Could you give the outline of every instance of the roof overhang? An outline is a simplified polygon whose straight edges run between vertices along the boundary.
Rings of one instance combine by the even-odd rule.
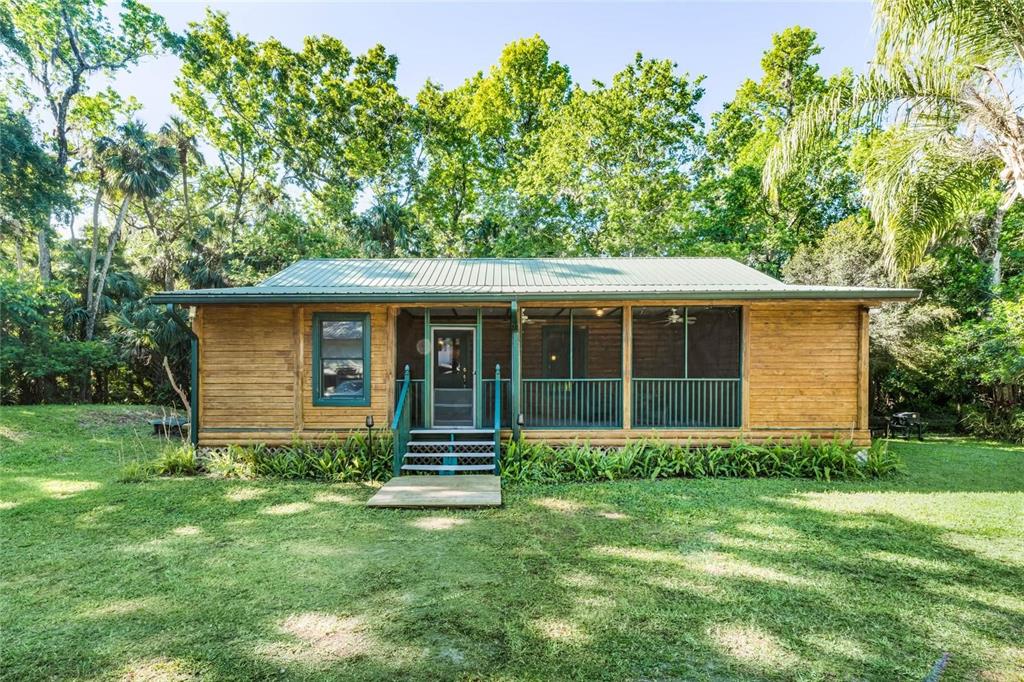
[[[921,291],[916,289],[850,288],[829,288],[789,286],[784,288],[758,289],[688,290],[587,291],[583,292],[549,291],[511,292],[396,292],[392,293],[372,292],[312,292],[307,290],[291,292],[278,290],[258,291],[261,287],[228,288],[216,290],[189,290],[160,292],[150,297],[149,302],[155,304],[205,305],[216,304],[383,303],[437,303],[488,302],[505,303],[515,300],[520,302],[567,301],[713,301],[717,300],[770,301],[794,300],[892,302],[909,302],[919,298]]]

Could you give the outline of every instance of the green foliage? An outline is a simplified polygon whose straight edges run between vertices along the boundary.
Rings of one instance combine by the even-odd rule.
[[[178,444],[176,445],[169,445],[152,465],[153,471],[159,476],[193,476],[200,470],[195,448],[189,444]]]
[[[694,195],[694,241],[713,241],[723,253],[739,252],[744,259],[776,275],[798,247],[814,244],[828,226],[858,211],[856,178],[848,167],[848,137],[831,138],[806,154],[799,167],[783,180],[778,203],[766,201],[761,189],[764,165],[780,131],[818,95],[844,87],[851,75],[845,71],[828,82],[819,75],[815,59],[822,50],[813,31],[796,25],[772,36],[772,48],[763,54],[761,80],[748,79],[740,86],[733,100],[712,116],[706,140],[706,153],[697,164],[698,182]]]
[[[36,280],[22,280],[13,274],[0,269],[0,376],[0,401],[7,403],[30,403],[69,400],[77,391],[82,375],[94,369],[101,372],[118,366],[117,356],[109,345],[98,341],[79,341],[65,336],[61,318],[55,313],[69,294],[62,284],[43,285]]]
[[[675,477],[696,478],[712,477],[741,478],[773,477],[830,480],[873,478],[889,475],[903,469],[899,459],[888,450],[884,442],[877,441],[870,448],[860,449],[847,442],[815,442],[805,439],[789,444],[768,443],[756,446],[737,440],[727,446],[694,447],[653,440],[632,441],[622,448],[601,448],[578,442],[561,447],[525,441],[509,443],[502,461],[502,476],[507,481],[517,483],[544,483],[589,482],[638,478],[654,479]]]
[[[574,89],[562,113],[541,135],[537,154],[530,159],[529,174],[521,181],[535,199],[556,200],[566,218],[561,229],[577,233],[577,248],[584,252],[617,255],[664,255],[675,239],[687,201],[690,178],[687,169],[697,156],[702,123],[695,107],[702,97],[701,78],[691,81],[688,75],[678,75],[671,61],[645,59],[638,53],[633,62],[614,75],[610,84],[595,82],[591,90]]]
[[[138,460],[131,460],[123,465],[119,471],[117,477],[117,481],[121,483],[141,483],[152,479],[154,475],[154,467],[152,463],[145,462]]]
[[[342,440],[333,439],[325,443],[313,443],[297,440],[286,446],[269,447],[263,444],[247,445],[234,445],[201,456],[197,469],[218,477],[247,479],[255,478],[302,479],[329,481],[386,481],[392,476],[392,440],[390,434],[375,434],[371,446],[365,434],[355,433]],[[177,453],[182,449],[174,448],[170,452]]]

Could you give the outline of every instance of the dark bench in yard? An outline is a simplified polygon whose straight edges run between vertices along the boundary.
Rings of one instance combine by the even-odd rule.
[[[186,418],[176,417],[163,417],[165,418],[152,419],[148,421],[153,427],[153,435],[183,435],[183,430],[189,423]]]

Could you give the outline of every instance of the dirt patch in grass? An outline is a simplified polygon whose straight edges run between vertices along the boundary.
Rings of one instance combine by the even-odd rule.
[[[113,426],[117,427],[135,425],[142,429],[151,429],[148,420],[165,417],[170,418],[181,416],[176,413],[167,409],[153,408],[124,408],[122,409],[84,409],[78,416],[77,421],[78,425],[84,428],[109,427]]]
[[[261,648],[259,654],[286,662],[301,663],[312,666],[328,664],[334,661],[362,655],[372,648],[373,640],[365,631],[365,624],[360,617],[341,618],[332,614],[308,612],[291,616],[283,620],[278,627],[280,632],[291,637],[292,641],[275,643]]]

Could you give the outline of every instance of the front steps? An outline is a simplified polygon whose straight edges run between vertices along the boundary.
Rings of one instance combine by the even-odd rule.
[[[486,474],[496,474],[494,452],[494,431],[485,429],[436,428],[434,429],[414,429],[410,431],[410,440],[401,465],[401,471],[406,474],[423,473],[447,475],[461,473]]]

